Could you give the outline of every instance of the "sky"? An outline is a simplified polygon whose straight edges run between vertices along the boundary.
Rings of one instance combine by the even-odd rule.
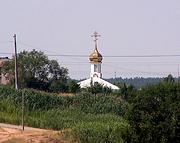
[[[180,69],[180,56],[174,57],[105,57],[109,56],[146,55],[166,55],[173,54],[180,55],[180,0],[0,0],[0,57],[8,56],[11,57],[11,54],[3,54],[6,53],[14,53],[13,34],[17,33],[17,44],[18,52],[25,50],[30,50],[34,49],[42,51],[52,59],[58,60],[61,66],[69,68],[69,75],[71,78],[80,79],[88,78],[90,74],[90,65],[88,57],[95,47],[91,36],[94,31],[97,31],[101,36],[98,41],[98,49],[101,54],[105,56],[102,62],[102,70],[104,78],[119,77],[127,78],[134,77],[160,77],[169,75],[178,76],[178,69]],[[87,55],[87,57],[69,57],[53,56],[51,55]]]

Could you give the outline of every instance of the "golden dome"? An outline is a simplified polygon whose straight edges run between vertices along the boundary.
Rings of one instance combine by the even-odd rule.
[[[101,62],[103,58],[101,54],[98,52],[97,48],[95,48],[93,53],[91,54],[90,54],[89,58],[90,62]]]

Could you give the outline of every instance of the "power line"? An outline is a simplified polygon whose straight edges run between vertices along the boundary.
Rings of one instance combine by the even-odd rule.
[[[151,57],[149,58],[154,57],[180,57],[180,55],[176,54],[173,54],[169,55],[119,55],[115,56],[117,55],[113,56],[112,55],[108,56],[104,56],[102,57],[107,57],[120,58],[146,58]]]
[[[13,55],[15,53],[10,53],[2,52],[4,53],[0,53],[2,55]]]
[[[160,54],[156,55],[152,54],[153,55],[103,55],[103,57],[108,58],[159,58],[163,57],[161,58],[166,57],[180,57],[180,54]],[[78,55],[72,54],[46,54],[47,56],[56,57],[77,57],[81,58],[85,57],[89,57],[89,55],[80,55],[76,54]],[[20,41],[17,42],[17,43],[23,46],[30,47],[36,49],[37,49],[37,47],[30,44],[25,43]],[[49,52],[52,53],[57,53],[53,51],[43,50],[45,51],[49,53]],[[12,54],[14,53],[0,53],[1,54],[7,55]],[[9,43],[14,41],[1,41],[4,42]]]
[[[177,55],[170,54],[172,55],[103,55],[103,57],[112,58],[150,58],[153,57],[151,58],[158,57],[180,57],[180,54],[175,54]],[[80,55],[66,54],[48,54],[48,56],[52,56],[67,57],[89,57],[89,55]]]
[[[121,70],[125,70],[126,71],[139,73],[148,74],[162,75],[164,74],[157,72],[152,72],[139,70],[128,68],[121,67],[116,65],[116,70],[120,70],[119,69]],[[115,66],[107,64],[105,64],[105,66],[112,67],[114,68]]]
[[[112,58],[153,58],[157,57],[157,58],[161,57],[159,58],[164,57],[180,57],[180,54],[171,54],[167,55],[103,55],[103,57]],[[82,55],[68,54],[46,54],[47,56],[62,57],[80,57],[78,58],[85,57],[89,57],[89,55]],[[3,52],[1,53],[0,54],[5,55],[9,55],[14,53]]]

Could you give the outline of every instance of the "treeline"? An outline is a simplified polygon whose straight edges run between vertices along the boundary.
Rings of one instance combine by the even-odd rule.
[[[108,81],[117,85],[121,85],[120,86],[125,83],[125,84],[130,85],[131,85],[137,89],[139,89],[143,87],[143,86],[152,85],[162,82],[165,78],[166,77],[159,78],[161,77],[156,77],[152,78],[154,77],[145,78],[141,77],[129,78],[124,78],[118,77],[120,78],[115,78],[105,79]],[[174,78],[175,81],[180,81],[180,78]]]

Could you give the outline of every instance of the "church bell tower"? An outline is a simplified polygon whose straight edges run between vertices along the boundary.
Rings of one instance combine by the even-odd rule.
[[[92,54],[90,54],[89,58],[91,65],[91,70],[90,77],[93,78],[95,77],[102,78],[101,67],[102,60],[103,58],[101,54],[99,52],[97,46],[97,41],[99,36],[100,38],[100,35],[96,32],[95,31],[91,37],[95,38],[94,39],[94,43],[95,45],[94,50]]]
[[[94,48],[93,52],[89,55],[89,58],[91,66],[90,78],[87,79],[79,82],[78,84],[79,84],[81,88],[85,88],[90,87],[96,83],[97,83],[103,86],[103,87],[107,87],[114,90],[118,90],[120,88],[118,87],[117,86],[112,84],[107,81],[106,82],[103,78],[102,80],[102,75],[101,66],[103,57],[102,56],[99,52],[98,50],[98,46],[97,41],[100,36],[97,32],[94,32],[92,36],[90,37],[93,37],[94,43]]]

